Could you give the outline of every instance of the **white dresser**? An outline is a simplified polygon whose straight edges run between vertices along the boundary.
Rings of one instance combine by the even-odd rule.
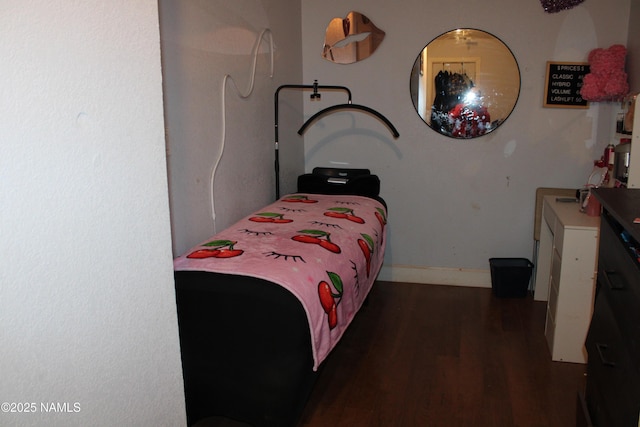
[[[544,196],[539,252],[537,260],[534,299],[547,301],[547,310],[545,332],[553,360],[578,363],[587,363],[587,353],[584,345],[592,314],[597,270],[598,246],[600,218],[588,216],[580,211],[578,203],[557,201],[558,196]]]

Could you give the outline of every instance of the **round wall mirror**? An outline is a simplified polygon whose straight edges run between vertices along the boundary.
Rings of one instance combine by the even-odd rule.
[[[477,29],[457,29],[443,34],[431,41],[420,52],[413,66],[410,79],[410,90],[413,103],[417,112],[427,125],[440,134],[455,138],[465,139],[478,137],[494,131],[506,120],[515,107],[520,91],[520,71],[516,60],[510,49],[499,39],[491,34]]]

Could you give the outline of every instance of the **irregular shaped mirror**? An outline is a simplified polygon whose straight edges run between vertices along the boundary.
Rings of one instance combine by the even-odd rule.
[[[385,36],[385,32],[379,29],[365,16],[357,12],[352,11],[344,18],[335,18],[331,20],[326,30],[322,56],[326,59],[334,63],[347,64],[353,63],[368,58],[378,48]]]
[[[477,29],[457,29],[443,34],[431,41],[419,54],[413,66],[410,79],[410,88],[413,104],[420,117],[436,132],[454,138],[475,138],[493,131],[505,121],[514,109],[520,92],[520,71],[516,60],[510,49],[499,39],[491,34]]]

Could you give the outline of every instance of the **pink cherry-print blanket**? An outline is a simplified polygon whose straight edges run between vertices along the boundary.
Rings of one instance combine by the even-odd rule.
[[[315,371],[338,342],[362,305],[372,286],[383,262],[386,232],[387,213],[383,204],[371,198],[347,195],[290,194],[244,218],[225,230],[208,239],[174,260],[174,270],[204,271],[247,276],[263,279],[280,285],[288,290],[300,300],[308,318],[314,357]]]

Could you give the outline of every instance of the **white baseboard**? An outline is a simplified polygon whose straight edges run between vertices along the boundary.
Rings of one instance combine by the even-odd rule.
[[[491,279],[490,270],[454,268],[426,267],[395,265],[388,266],[383,265],[378,276],[378,280],[384,281],[429,284],[459,286],[491,288]]]

